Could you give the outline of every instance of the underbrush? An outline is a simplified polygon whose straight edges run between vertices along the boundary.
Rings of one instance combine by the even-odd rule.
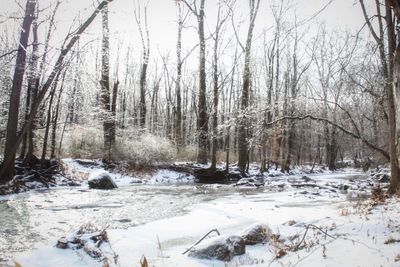
[[[111,151],[105,151],[103,141],[103,132],[101,127],[96,126],[75,126],[68,130],[64,138],[63,147],[64,148],[61,152],[61,157],[95,159],[102,158],[111,161],[126,161],[131,169],[145,169],[156,164],[169,163],[179,160],[183,160],[188,161],[195,160],[196,156],[196,149],[193,147],[187,147],[181,148],[179,154],[174,143],[170,140],[164,137],[157,136],[153,134],[133,128],[123,129],[125,130],[118,129],[117,134],[115,148]]]

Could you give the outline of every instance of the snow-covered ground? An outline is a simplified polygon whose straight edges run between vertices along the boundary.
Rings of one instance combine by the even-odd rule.
[[[104,165],[100,161],[92,160],[81,160],[77,161],[73,159],[63,159],[62,161],[65,174],[72,177],[85,181],[92,175],[96,173],[106,173],[110,175],[110,176],[118,186],[126,186],[139,183],[144,184],[167,184],[188,183],[194,181],[194,176],[180,173],[163,169],[158,170],[153,173],[143,174],[140,178],[122,174],[121,173],[108,171],[104,169]]]
[[[149,178],[148,182],[129,186],[128,177],[113,177],[121,188],[109,191],[89,190],[83,187],[57,190],[44,193],[33,192],[5,198],[0,204],[14,210],[6,218],[14,218],[13,225],[0,221],[2,228],[14,232],[14,240],[10,235],[6,241],[0,241],[1,251],[13,241],[24,243],[23,235],[31,235],[35,242],[13,248],[12,257],[23,266],[102,266],[102,262],[92,259],[81,250],[64,250],[55,247],[58,238],[75,231],[79,226],[89,222],[102,227],[110,226],[107,230],[111,248],[118,256],[118,266],[140,266],[140,260],[144,254],[151,266],[317,266],[400,266],[395,260],[400,252],[400,243],[396,242],[400,237],[400,202],[396,199],[391,199],[387,203],[373,207],[368,204],[369,190],[374,183],[363,174],[353,171],[308,175],[309,180],[299,175],[271,177],[265,179],[265,185],[260,187],[245,182],[242,186],[228,185],[203,185],[172,183],[171,172],[160,172],[158,179]],[[212,229],[217,229],[221,234],[228,235],[238,234],[250,225],[258,222],[267,224],[282,242],[251,246],[246,246],[246,254],[234,257],[229,263],[212,260],[199,260],[181,254]],[[289,251],[288,246],[300,243],[306,247],[297,251]],[[281,248],[288,254],[280,258],[275,258]],[[87,167],[89,173],[99,169]],[[22,226],[13,226],[24,219]],[[320,227],[326,234],[314,228]],[[82,165],[77,168],[82,173]],[[170,181],[160,185],[160,181]],[[310,227],[306,234],[306,226]]]

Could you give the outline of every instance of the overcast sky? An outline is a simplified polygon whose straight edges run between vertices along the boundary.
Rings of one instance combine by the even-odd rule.
[[[148,6],[149,29],[153,45],[174,48],[176,41],[176,7],[175,0],[150,0]],[[361,11],[357,1],[351,0],[334,0],[318,17],[318,22],[325,22],[329,29],[337,28],[342,30],[348,28],[353,29],[357,29],[361,27],[363,23],[363,19]],[[110,5],[110,21],[111,31],[114,37],[125,42],[132,40],[133,43],[138,35],[137,28],[133,15],[135,4],[137,0],[114,0]],[[83,20],[86,14],[92,11],[93,7],[97,0],[63,0],[57,18],[60,24],[59,29],[71,24],[72,19],[80,14]],[[330,0],[286,0],[291,8],[287,15],[288,19],[293,18],[296,12],[299,21],[309,18],[327,4]],[[256,23],[258,30],[270,27],[273,23],[271,15],[271,6],[281,1],[278,0],[261,0],[261,5],[259,15]],[[16,11],[20,16],[22,10],[15,2],[19,2],[21,6],[25,6],[25,0],[1,0],[2,6],[0,13],[3,16],[14,16]],[[217,9],[217,0],[206,0],[206,9],[207,23],[210,28],[215,18],[215,13]],[[248,11],[247,0],[237,0],[236,17],[244,19]],[[56,1],[54,0],[39,0],[40,8],[48,7],[49,3]],[[194,33],[193,31],[186,31],[184,38],[190,39]],[[93,34],[99,29],[95,26],[90,30]],[[138,0],[143,5],[148,1],[146,0]],[[17,20],[16,24],[21,24]]]
[[[313,32],[317,29],[319,24],[324,23],[328,30],[338,30],[342,31],[348,29],[355,32],[363,26],[364,20],[358,1],[352,0],[298,0],[284,0],[285,4],[289,9],[284,16],[286,21],[293,22],[295,17],[300,21],[306,20],[322,10],[314,21],[308,24],[309,29],[304,26],[303,31],[312,37]],[[151,53],[154,58],[169,50],[174,58],[176,42],[176,0],[138,0],[142,6],[148,2],[148,19],[151,43]],[[141,51],[140,38],[134,16],[134,11],[137,0],[114,0],[109,4],[112,56],[116,57],[118,45],[123,50],[129,46],[136,48],[134,52],[135,57],[140,57]],[[85,20],[97,4],[98,0],[63,0],[56,17],[57,28],[52,38],[60,43],[64,39],[74,19]],[[6,27],[17,34],[21,23],[21,19],[6,19],[10,17],[21,17],[26,0],[0,0],[2,5],[0,22],[8,21],[0,24],[0,30]],[[261,42],[261,33],[266,29],[271,29],[274,23],[271,11],[273,6],[279,4],[282,0],[261,0],[260,8],[256,23],[255,37]],[[242,42],[244,42],[248,19],[248,0],[236,0],[235,20],[238,25],[243,20],[242,32],[240,31]],[[206,26],[208,34],[211,32],[216,19],[217,0],[206,0]],[[83,37],[84,41],[101,39],[101,17],[99,16]],[[198,40],[194,28],[189,28],[183,32],[183,45],[188,51]],[[41,15],[41,19],[45,18],[50,12],[56,0],[39,0],[40,9],[46,9]],[[267,39],[273,37],[273,30],[269,30],[266,35]],[[44,23],[41,27],[42,36],[47,27]],[[196,21],[192,20],[188,25],[194,25]],[[55,48],[60,46],[56,43]]]

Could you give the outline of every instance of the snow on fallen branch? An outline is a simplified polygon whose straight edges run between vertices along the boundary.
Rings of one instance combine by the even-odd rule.
[[[216,232],[218,236],[220,236],[220,232],[216,229],[213,229],[211,230],[206,234],[198,241],[192,246],[184,252],[182,254],[184,255],[190,251],[197,245],[201,242],[212,233],[215,232]]]
[[[118,265],[118,255],[112,250],[111,245],[109,241],[108,235],[106,230],[109,226],[102,229],[101,230],[91,224],[87,224],[80,227],[80,229],[68,236],[60,238],[57,242],[56,247],[62,249],[71,249],[77,251],[82,250],[88,255],[92,258],[103,262],[106,266],[110,266],[109,260],[112,259],[115,264]]]

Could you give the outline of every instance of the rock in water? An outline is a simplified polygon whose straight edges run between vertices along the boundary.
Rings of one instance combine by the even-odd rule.
[[[215,259],[223,261],[230,261],[233,257],[237,255],[241,255],[245,253],[245,244],[244,239],[239,236],[218,236],[220,237],[211,238],[201,243],[196,246],[190,251],[189,256],[201,259]]]
[[[117,188],[117,186],[108,173],[104,172],[100,172],[102,173],[97,173],[90,175],[89,179],[88,180],[89,188],[96,189],[100,189],[107,190]]]
[[[243,231],[240,235],[243,239],[244,240],[246,245],[254,245],[256,244],[268,242],[272,233],[271,229],[265,224],[264,224],[257,223],[250,226],[244,230]]]
[[[385,174],[381,174],[378,181],[380,183],[386,183],[390,182],[390,176],[388,174],[384,173]]]
[[[302,176],[302,178],[301,179],[305,182],[315,182],[315,180],[307,176]]]

